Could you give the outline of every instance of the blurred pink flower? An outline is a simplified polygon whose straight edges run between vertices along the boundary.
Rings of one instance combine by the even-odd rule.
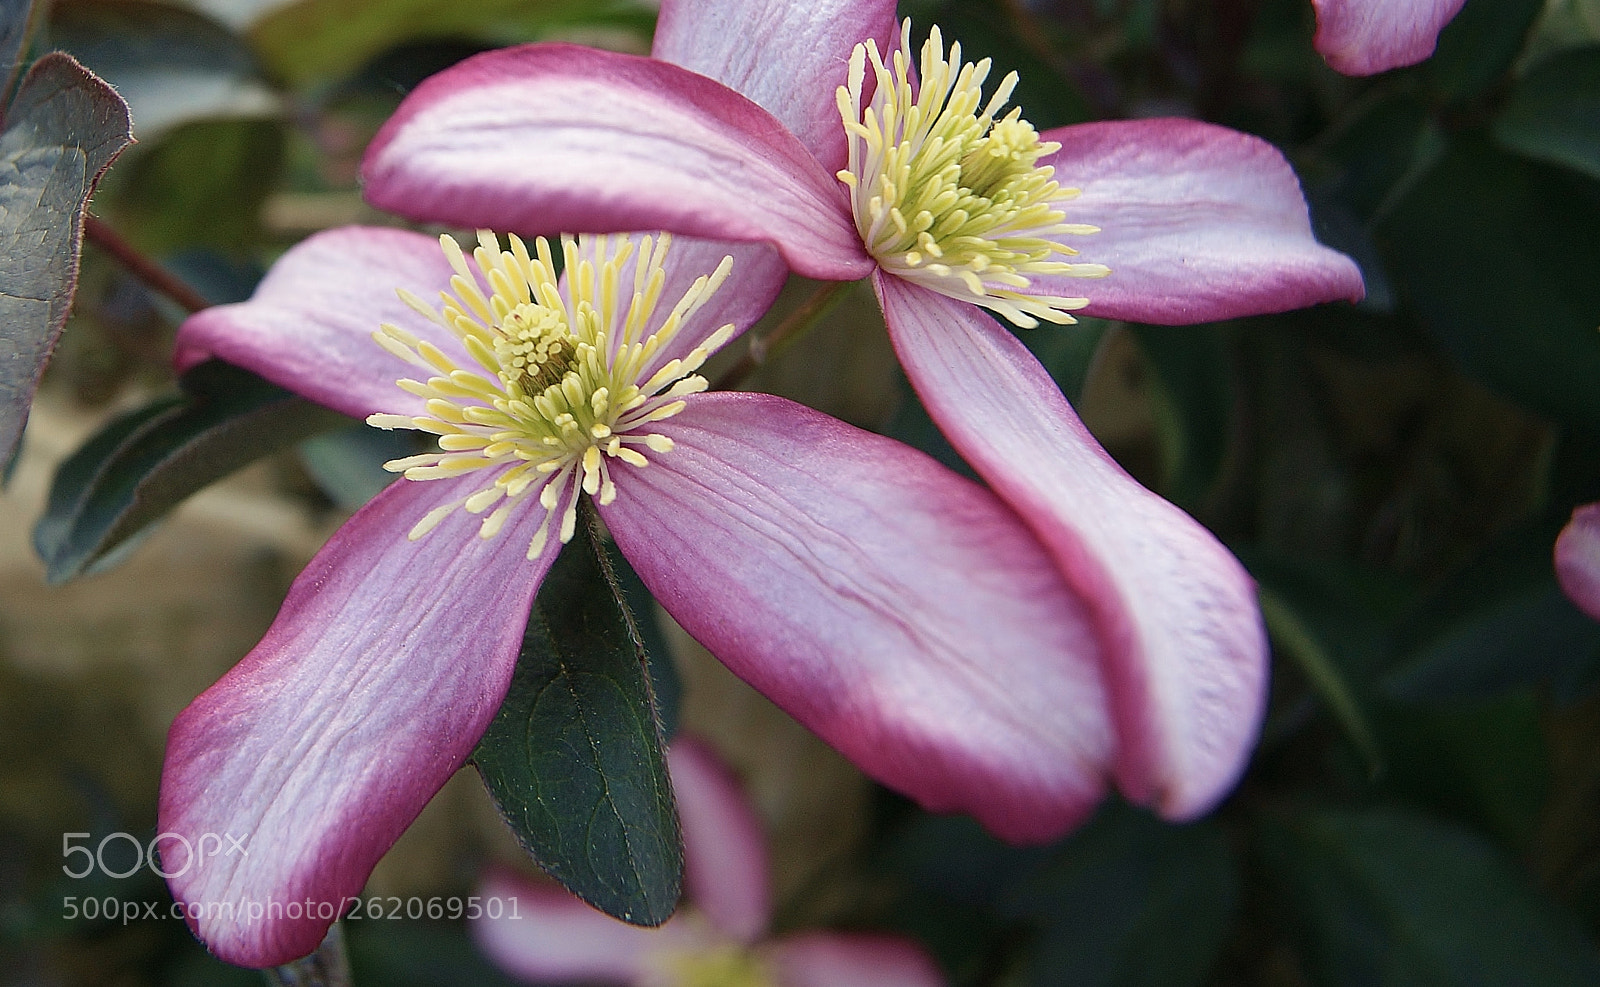
[[[507,872],[492,873],[478,893],[483,901],[498,899],[497,918],[482,917],[471,930],[484,952],[502,969],[530,983],[597,983],[649,987],[682,987],[708,983],[774,987],[936,987],[944,981],[929,957],[909,939],[883,935],[812,932],[769,938],[772,906],[765,843],[760,822],[724,763],[706,746],[682,735],[674,741],[667,757],[685,838],[685,902],[674,917],[657,930],[628,925],[607,917],[561,889]]]
[[[917,58],[889,0],[669,0],[663,4],[651,59],[553,43],[490,52],[458,64],[417,87],[373,142],[363,167],[370,201],[416,219],[534,231],[672,229],[686,234],[771,245],[798,274],[835,281],[871,278],[902,366],[935,421],[966,460],[1031,527],[1090,614],[1117,739],[1111,769],[1125,796],[1177,820],[1205,813],[1239,777],[1257,732],[1265,693],[1266,647],[1252,581],[1225,548],[1195,520],[1134,482],[1092,439],[1041,364],[983,308],[1023,325],[1072,321],[1069,311],[1152,323],[1209,321],[1361,296],[1363,282],[1353,261],[1315,242],[1296,175],[1267,142],[1221,127],[1179,119],[1093,123],[1038,133],[1014,111],[1001,117],[1013,77],[983,97],[988,64],[962,65],[958,45],[947,53],[936,32]],[[974,812],[997,833],[1014,840],[1049,839],[1083,816],[1062,800],[1057,811],[1023,816],[998,805]],[[735,663],[733,668],[815,729],[817,718],[761,669]],[[675,608],[690,633],[710,644],[723,635],[713,613]],[[840,745],[855,761],[885,779],[884,758]],[[644,578],[670,608],[676,588]],[[930,808],[952,804],[916,794]]]
[[[1428,58],[1434,51],[1439,33],[1461,9],[1466,0],[1312,0],[1318,24],[1314,45],[1331,67],[1347,75],[1368,75],[1418,63]]]
[[[1595,619],[1600,620],[1600,503],[1578,506],[1556,541],[1554,552],[1555,570],[1561,586],[1570,599],[1581,609]]]
[[[179,715],[171,728],[161,789],[162,866],[196,933],[223,959],[248,966],[278,965],[311,952],[393,842],[471,752],[506,695],[533,595],[572,525],[578,489],[589,492],[618,546],[667,608],[719,657],[878,778],[936,809],[966,811],[1019,838],[1063,832],[1100,799],[1112,744],[1095,630],[1052,559],[1014,512],[992,493],[910,448],[771,395],[703,391],[699,361],[768,307],[787,273],[760,247],[634,237],[566,243],[566,277],[556,282],[543,244],[506,250],[486,236],[470,258],[451,242],[395,229],[345,228],[314,235],[282,256],[249,302],[205,310],[179,329],[179,367],[219,356],[344,413],[439,435],[439,451],[390,464],[406,473],[337,531],[294,583],[277,619],[255,650]],[[721,286],[730,257],[745,268]],[[409,365],[421,379],[395,382]]]

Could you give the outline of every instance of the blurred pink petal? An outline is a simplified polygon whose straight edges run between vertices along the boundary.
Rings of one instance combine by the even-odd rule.
[[[770,955],[784,987],[938,987],[946,981],[926,953],[909,941],[897,937],[817,932],[784,938],[773,945]]]
[[[601,513],[618,545],[665,608],[713,654],[876,778],[936,811],[968,811],[1008,840],[1041,841],[1057,837],[1082,820],[1101,796],[1110,743],[1095,635],[1086,614],[1034,537],[996,497],[916,451],[773,396],[713,393],[690,397],[686,411],[660,426],[678,447],[632,475]]]
[[[1433,54],[1439,33],[1463,7],[1465,0],[1311,0],[1317,16],[1318,27],[1314,43],[1317,50],[1335,70],[1348,75],[1368,75],[1421,62]]]
[[[1028,523],[1052,553],[1106,646],[1101,654],[1118,740],[1115,776],[1126,797],[1178,820],[1203,814],[1234,785],[1256,739],[1263,710],[1268,655],[1252,581],[1232,556],[1203,526],[1129,477],[1095,442],[1042,367],[1017,339],[983,312],[880,273],[875,280],[901,360],[932,415],[956,448]]]
[[[765,836],[760,822],[727,765],[700,741],[680,734],[673,742],[667,757],[685,845],[685,892],[724,936],[747,945],[766,934],[771,909]]]
[[[478,479],[394,484],[344,525],[295,581],[281,612],[260,645],[178,716],[169,735],[160,799],[161,865],[194,930],[220,958],[257,967],[285,963],[311,952],[386,851],[469,754],[505,696],[534,589],[555,556],[556,542],[532,563],[523,556],[543,511],[525,510],[497,540],[477,538],[478,519],[457,512],[422,542],[407,541],[407,532],[430,508],[471,491]]]
[[[1564,591],[1581,610],[1600,621],[1600,503],[1578,507],[1557,539],[1554,552],[1556,574]]]
[[[564,890],[505,872],[492,872],[477,891],[482,904],[498,899],[500,908],[492,912],[487,909],[468,925],[478,946],[500,969],[531,983],[570,982],[643,985],[651,984],[665,953],[690,951],[716,943],[696,935],[695,925],[675,919],[656,929],[630,925],[603,914]]]

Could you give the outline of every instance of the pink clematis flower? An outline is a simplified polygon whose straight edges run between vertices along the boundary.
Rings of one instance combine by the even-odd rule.
[[[911,941],[894,936],[816,932],[768,938],[772,907],[762,826],[729,770],[710,749],[691,738],[676,738],[667,759],[681,814],[686,856],[686,905],[658,930],[629,926],[603,915],[564,891],[505,872],[492,873],[479,893],[483,901],[499,900],[498,917],[475,921],[472,931],[481,948],[500,968],[530,983],[588,983],[654,987],[688,987],[699,984],[735,984],[750,987],[936,987],[945,982],[928,956]]]
[[[1318,24],[1314,45],[1332,68],[1347,75],[1368,75],[1418,63],[1432,55],[1440,32],[1463,7],[1465,0],[1312,0]]]
[[[1203,814],[1234,784],[1256,736],[1263,700],[1267,651],[1251,579],[1207,530],[1127,476],[1087,433],[1044,368],[984,308],[1022,324],[1073,321],[1069,311],[1150,322],[1196,322],[1281,310],[1363,294],[1356,265],[1314,241],[1298,181],[1280,154],[1263,140],[1188,119],[1095,123],[1038,133],[1005,104],[1013,78],[983,96],[988,64],[967,65],[934,34],[917,58],[889,0],[666,0],[650,59],[553,43],[485,53],[431,78],[412,93],[370,146],[363,166],[369,200],[410,217],[472,225],[493,220],[515,229],[673,229],[687,234],[772,244],[795,272],[826,280],[871,279],[902,365],[929,412],[958,451],[1029,525],[1086,608],[1099,643],[1117,741],[1111,770],[1124,795],[1178,820]],[[1015,840],[1057,836],[1075,815],[1061,812],[1026,825],[984,817],[992,829]],[[715,617],[690,614],[685,626],[698,636],[716,632]],[[808,724],[789,694],[768,692]],[[650,584],[666,600],[674,588]]]
[[[1580,609],[1600,621],[1600,502],[1578,507],[1556,541],[1554,551],[1554,564],[1559,583],[1566,594]]]
[[[911,449],[771,395],[704,391],[695,369],[708,353],[768,307],[787,273],[766,248],[638,237],[566,242],[563,280],[543,242],[504,249],[487,234],[469,258],[451,241],[393,229],[343,228],[308,238],[278,261],[249,302],[202,311],[179,330],[179,366],[219,356],[347,414],[436,434],[440,451],[389,464],[407,473],[346,523],[301,574],[261,644],[178,716],[170,731],[159,805],[163,870],[194,931],[224,960],[253,967],[279,964],[311,952],[389,847],[472,750],[506,694],[534,591],[572,527],[578,491],[587,491],[620,548],[667,608],[732,669],[766,691],[867,771],[935,809],[970,812],[1015,839],[1042,839],[1077,822],[1100,797],[1112,743],[1095,629],[1037,538],[997,496]]]

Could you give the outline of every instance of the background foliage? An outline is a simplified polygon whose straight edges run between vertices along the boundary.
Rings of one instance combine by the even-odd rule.
[[[901,5],[919,31],[936,22],[970,54],[1022,72],[1016,100],[1039,129],[1088,119],[1169,114],[1203,117],[1263,136],[1284,150],[1302,178],[1320,238],[1358,259],[1369,286],[1364,303],[1178,329],[1095,322],[1023,333],[1106,446],[1138,477],[1216,530],[1259,579],[1274,650],[1274,693],[1262,742],[1238,791],[1211,818],[1179,828],[1111,803],[1082,832],[1048,849],[1010,849],[964,819],[929,817],[882,791],[841,834],[781,843],[779,859],[822,860],[783,888],[779,924],[895,928],[921,937],[957,984],[1200,985],[1600,984],[1600,626],[1573,609],[1554,584],[1549,547],[1574,505],[1600,499],[1600,10],[1598,0],[1469,0],[1428,63],[1365,80],[1339,77],[1315,55],[1307,0],[920,0]],[[367,139],[414,83],[478,49],[552,36],[646,51],[653,13],[620,0],[497,0],[464,5],[408,0],[62,0],[37,11],[35,34],[0,33],[0,54],[24,67],[51,49],[66,50],[127,100],[137,141],[106,174],[92,206],[104,229],[181,277],[211,303],[242,299],[275,255],[311,231],[347,222],[393,222],[361,203],[355,168]],[[180,307],[140,282],[90,230],[74,310],[40,397],[95,418],[95,432],[63,466],[33,538],[55,581],[119,562],[151,521],[233,468],[280,449],[261,482],[273,500],[325,521],[372,495],[394,442],[214,366],[175,382],[166,364]],[[256,983],[210,960],[176,921],[63,922],[58,904],[66,892],[165,900],[153,876],[91,890],[61,877],[60,832],[152,832],[160,731],[128,727],[124,696],[95,676],[42,677],[18,659],[27,619],[20,592],[0,603],[0,983]],[[825,324],[751,381],[951,458],[895,369],[868,303],[850,297]],[[458,926],[426,922],[351,924],[358,983],[493,983]],[[634,719],[613,740],[638,746],[647,777],[629,824],[671,833],[653,741]],[[467,894],[493,839],[444,832],[453,864],[431,879],[430,894]],[[0,155],[80,144],[108,153],[85,108],[61,137],[23,136],[13,103]],[[255,582],[269,617],[299,549],[279,549]],[[690,675],[684,718],[714,735],[737,716],[697,696]],[[684,642],[666,638],[624,573],[658,670]],[[782,787],[786,764],[745,764],[759,792]],[[572,836],[566,819],[542,819],[531,826],[558,849]],[[484,766],[498,798],[518,784],[517,765]],[[630,891],[654,909],[677,864],[668,860],[659,886]],[[180,680],[166,717],[210,679]],[[676,686],[667,679],[653,693],[676,720]],[[31,383],[0,394],[25,411]],[[246,647],[262,616],[236,617]],[[829,798],[801,784],[787,798]]]

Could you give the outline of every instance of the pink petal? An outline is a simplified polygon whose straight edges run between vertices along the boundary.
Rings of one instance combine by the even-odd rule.
[[[704,240],[691,237],[673,236],[664,266],[666,276],[654,317],[645,324],[644,336],[657,331],[695,280],[711,274],[726,257],[733,257],[732,273],[712,297],[644,367],[639,377],[647,378],[668,361],[684,357],[725,324],[733,324],[740,334],[752,326],[771,306],[788,277],[788,267],[774,249],[764,244]],[[618,280],[624,295],[632,293],[641,237],[634,234],[635,250],[623,264],[618,265]],[[579,256],[593,260],[602,248],[602,238],[591,236],[579,240]],[[625,300],[617,306],[611,339],[620,340],[620,323],[626,318],[628,306]]]
[[[722,392],[691,396],[683,413],[658,425],[677,447],[617,477],[617,499],[601,512],[619,547],[664,607],[722,661],[873,776],[936,811],[968,811],[1006,839],[1037,842],[1057,837],[1081,820],[1101,796],[1110,740],[1094,636],[1081,608],[1034,537],[994,495],[909,448],[769,395]]]
[[[1600,503],[1578,507],[1557,539],[1555,546],[1555,567],[1558,579],[1564,591],[1583,611],[1600,621]]]
[[[1298,180],[1281,153],[1263,140],[1218,126],[1179,118],[1086,123],[1049,131],[1043,136],[1063,145],[1049,160],[1061,185],[1082,188],[1082,196],[1067,205],[1067,222],[1097,225],[1102,232],[1062,239],[1082,253],[1081,261],[1107,264],[1112,273],[1103,279],[1043,278],[1036,283],[1038,292],[1091,299],[1086,314],[1151,323],[1184,324],[1289,310],[1335,299],[1358,300],[1365,294],[1360,272],[1350,259],[1315,242]]]
[[[832,933],[812,933],[787,938],[774,945],[770,953],[783,987],[937,987],[945,983],[942,974],[923,950],[911,941],[897,937]]]
[[[542,515],[534,496],[496,539],[477,538],[479,519],[458,511],[421,541],[407,541],[407,531],[430,509],[481,487],[482,476],[453,480],[396,482],[342,527],[295,581],[281,612],[260,645],[178,716],[170,731],[160,799],[162,864],[196,934],[222,959],[248,967],[281,964],[311,952],[383,854],[469,754],[504,698],[534,590],[553,559],[555,542],[534,562],[524,554]],[[311,901],[312,916],[286,905]]]
[[[597,232],[662,229],[715,239],[775,242],[796,272],[823,279],[844,280],[863,278],[872,268],[855,231],[841,184],[771,115],[735,92],[705,77],[660,61],[562,44],[547,44],[486,52],[428,79],[407,98],[370,145],[363,167],[370,202],[410,218],[522,232]]]
[[[654,37],[653,57],[699,72],[737,91],[768,110],[800,138],[830,173],[846,166],[846,144],[835,92],[846,80],[847,63],[856,44],[872,38],[884,54],[899,44],[894,0],[816,0],[807,4],[784,0],[664,0]]]
[[[712,749],[697,739],[680,734],[673,742],[667,757],[685,844],[685,888],[688,898],[728,937],[749,945],[764,935],[770,920],[771,898],[764,830],[731,770]]]
[[[703,943],[696,927],[677,918],[658,928],[636,927],[609,917],[561,889],[505,872],[492,872],[478,891],[483,913],[469,925],[480,949],[501,969],[530,983],[597,982],[611,984],[646,984],[661,966],[663,952],[691,951]]]
[[[1105,670],[1119,742],[1115,777],[1126,796],[1171,818],[1186,819],[1205,812],[1229,790],[1242,770],[1257,734],[1264,701],[1267,650],[1252,581],[1226,549],[1201,525],[1127,476],[1087,432],[1050,377],[1015,337],[977,309],[881,274],[874,279],[901,362],[934,420],[958,451],[1038,533],[1089,610],[1105,646]]]
[[[1439,31],[1462,9],[1465,0],[1311,0],[1319,21],[1314,46],[1334,69],[1347,75],[1368,75],[1424,61],[1434,52]]]
[[[420,317],[400,300],[395,289],[404,287],[433,303],[452,275],[436,238],[401,230],[365,227],[344,227],[319,233],[294,246],[275,263],[248,302],[207,308],[184,322],[177,336],[175,361],[180,371],[212,356],[245,368],[316,402],[359,418],[378,411],[421,415],[423,401],[400,390],[394,381],[417,372],[373,342],[372,334],[383,322],[391,322],[432,341],[461,362],[470,360],[451,334]]]

